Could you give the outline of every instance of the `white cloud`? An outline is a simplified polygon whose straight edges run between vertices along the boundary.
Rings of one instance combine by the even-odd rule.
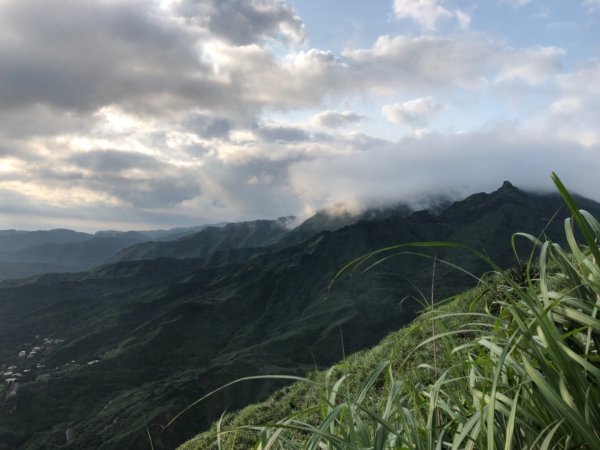
[[[599,7],[600,9],[600,0],[583,0],[583,5],[591,12],[597,10]]]
[[[575,97],[565,97],[558,100],[554,101],[551,105],[550,109],[553,114],[567,116],[580,113],[584,110],[584,104],[581,98]]]
[[[376,90],[386,91],[395,90],[427,89],[453,86],[474,87],[485,82],[484,76],[492,61],[497,50],[495,44],[482,37],[468,37],[454,38],[435,36],[408,37],[401,36],[380,36],[372,47],[364,49],[347,49],[342,54],[347,60],[348,70],[357,79],[362,80]]]
[[[508,49],[498,57],[503,66],[498,74],[495,78],[495,82],[499,83],[515,81],[522,81],[528,84],[533,85],[541,84],[560,72],[562,68],[562,59],[566,53],[564,49],[556,47],[539,47],[535,48],[515,49]]]
[[[471,16],[463,11],[461,10],[456,10],[455,13],[459,26],[462,30],[467,30],[470,28],[471,20]]]
[[[569,73],[563,74],[557,77],[557,83],[564,92],[575,93],[599,99],[600,97],[600,83],[597,82],[600,76],[600,61],[597,60],[593,60],[584,67],[578,70]]]
[[[394,11],[397,17],[402,19],[407,18],[414,20],[427,30],[434,30],[436,27],[436,23],[441,19],[450,17],[451,13],[445,8],[440,5],[440,0],[394,0]]]
[[[513,6],[516,8],[520,8],[532,2],[532,0],[501,0],[502,2],[511,4]]]
[[[464,29],[468,28],[470,21],[470,16],[466,13],[460,10],[450,11],[442,5],[445,0],[394,0],[393,9],[397,18],[402,19],[410,19],[418,23],[421,27],[427,31],[434,31],[440,21],[454,18],[459,22],[459,26]]]
[[[597,176],[600,170],[600,160],[597,156],[600,147],[587,148],[577,143],[543,135],[536,135],[511,127],[498,127],[487,131],[468,134],[452,134],[432,133],[418,139],[408,138],[395,143],[389,142],[368,151],[358,151],[348,155],[334,155],[293,163],[290,167],[290,183],[307,210],[335,204],[368,205],[374,201],[405,201],[424,208],[430,198],[445,194],[453,198],[459,198],[474,192],[495,190],[508,178],[518,187],[536,190],[540,189],[551,190],[550,173],[556,171],[573,191],[594,198],[600,198],[600,180]]]
[[[597,126],[600,121],[600,87],[597,82],[600,77],[600,62],[594,60],[585,67],[573,72],[556,76],[556,82],[559,94],[550,105],[546,114],[541,119],[546,125],[550,133],[570,141],[578,142],[585,146],[590,147],[600,144],[600,131]]]
[[[320,127],[329,128],[340,128],[359,123],[365,120],[365,116],[352,111],[344,111],[340,112],[329,110],[324,110],[315,115],[311,120],[312,123]]]
[[[442,110],[442,106],[432,97],[426,97],[410,100],[405,102],[386,105],[382,106],[382,112],[388,121],[398,124],[417,128],[421,128],[427,126],[433,116]]]

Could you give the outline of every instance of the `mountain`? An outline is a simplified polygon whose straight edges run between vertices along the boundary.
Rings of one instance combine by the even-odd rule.
[[[70,271],[70,267],[64,266],[57,264],[33,263],[17,262],[10,262],[0,261],[0,281],[12,279],[20,279],[51,272],[56,272],[58,273]]]
[[[378,208],[369,208],[358,214],[345,211],[337,212],[333,212],[326,210],[320,211],[304,221],[289,232],[281,235],[273,240],[271,244],[282,247],[299,243],[317,233],[324,231],[336,231],[347,226],[349,226],[361,221],[371,221],[382,220],[389,217],[398,216],[405,216],[410,214],[411,210],[408,206],[401,204],[393,205],[382,205]]]
[[[198,236],[210,228],[183,240],[182,253],[197,245],[210,254],[190,253],[195,258],[163,257],[147,260],[118,261],[84,273],[43,275],[32,279],[0,283],[0,367],[16,366],[29,371],[18,383],[18,392],[0,392],[0,446],[33,449],[69,443],[75,448],[148,448],[146,424],[153,436],[155,448],[172,448],[213,422],[226,408],[232,410],[263,398],[280,384],[270,381],[232,387],[189,411],[163,434],[160,427],[192,401],[224,383],[243,376],[265,373],[300,373],[335,362],[345,355],[370,346],[414,318],[420,308],[414,297],[430,295],[432,260],[403,252],[368,271],[344,273],[329,290],[334,274],[348,261],[377,248],[403,242],[441,240],[461,242],[482,249],[503,266],[515,264],[509,239],[515,229],[538,235],[543,230],[554,239],[561,239],[562,220],[548,221],[558,212],[559,219],[567,215],[558,196],[527,193],[507,183],[491,194],[477,194],[438,211],[393,214],[371,220],[362,220],[334,231],[320,231],[293,245],[271,244],[292,232],[271,222],[230,228],[221,242]],[[473,279],[439,262],[435,278],[436,298],[461,291],[473,284]],[[450,260],[477,274],[489,268],[470,254],[436,250],[437,261]],[[580,199],[593,214],[600,214],[600,204]],[[30,354],[34,347],[40,347],[31,358],[17,358],[20,350]]]
[[[91,235],[71,230],[61,229],[56,229],[45,231],[28,231],[6,230],[0,231],[0,254],[10,253],[26,249],[26,248],[46,243],[52,243],[57,244],[81,242],[90,239]]]
[[[390,205],[379,208],[371,208],[359,214],[347,212],[335,213],[320,211],[293,228],[296,217],[282,217],[276,220],[262,220],[232,223],[206,227],[196,233],[187,235],[179,239],[168,242],[145,242],[125,249],[115,255],[109,262],[155,259],[163,257],[180,258],[207,258],[212,255],[221,260],[224,252],[229,253],[236,262],[243,255],[254,255],[258,252],[248,252],[249,249],[269,247],[273,250],[297,244],[321,231],[334,231],[361,221],[373,221],[399,215],[403,216],[410,213],[410,209],[403,205]],[[243,252],[234,252],[240,248]]]
[[[8,230],[0,231],[0,281],[13,278],[20,278],[38,275],[49,272],[55,272],[59,273],[83,271],[104,263],[120,251],[135,244],[151,241],[164,241],[175,240],[195,233],[207,227],[206,225],[196,227],[176,228],[167,230],[134,231],[124,232],[108,230],[91,234],[61,229],[45,231],[24,231]]]
[[[185,236],[193,234],[209,226],[218,227],[225,225],[225,223],[219,223],[211,225],[202,225],[190,227],[178,227],[165,230],[147,230],[136,232],[134,233],[140,233],[146,236],[146,240],[159,241],[173,241],[181,238]],[[118,237],[124,234],[122,231],[106,230],[95,232],[95,237]],[[124,232],[128,234],[132,232]]]
[[[114,237],[94,237],[88,240],[81,242],[56,244],[58,243],[45,243],[33,246],[13,253],[13,257],[19,262],[40,263],[50,263],[59,261],[63,264],[80,270],[89,268],[95,265],[102,263],[122,249],[138,243],[147,241],[149,238],[141,233],[130,232]]]
[[[236,223],[229,223],[220,227],[214,226],[207,227],[196,233],[185,236],[173,242],[148,242],[130,247],[118,253],[112,258],[110,262],[123,261],[133,261],[166,257],[177,258],[193,258],[204,257],[217,251],[244,248],[253,248],[265,246],[279,236],[285,234],[288,230],[288,224],[294,220],[290,217],[283,217],[276,220],[260,220]]]
[[[220,422],[222,448],[241,450],[255,449],[259,434],[253,431],[236,432],[236,429],[278,423],[304,411],[299,419],[315,425],[322,421],[322,407],[328,396],[324,396],[324,385],[332,392],[336,381],[345,378],[337,395],[336,406],[345,401],[357,400],[370,377],[385,360],[394,360],[395,381],[408,384],[418,376],[425,378],[417,381],[421,386],[427,386],[427,370],[417,368],[421,365],[432,365],[432,344],[426,345],[416,352],[415,348],[432,336],[431,315],[418,317],[409,324],[391,333],[375,346],[347,356],[343,361],[320,371],[314,371],[307,377],[311,382],[299,381],[276,391],[262,402],[251,404],[237,411],[228,410]],[[470,306],[475,298],[481,294],[482,289],[475,288],[459,295],[448,304],[437,307],[437,314],[454,314],[452,322],[446,320],[438,322],[436,332],[440,334],[467,326],[472,318]],[[178,450],[217,450],[216,439],[216,422],[209,430],[202,432],[179,447]],[[369,407],[386,405],[386,396],[392,389],[386,389],[383,375],[368,393],[364,406]],[[435,367],[447,368],[456,364],[456,357],[449,352],[439,352],[436,357]],[[463,336],[451,336],[444,341],[444,348],[451,348],[450,341],[457,346],[469,342],[467,333]],[[410,364],[401,364],[406,359],[410,359]],[[379,415],[383,410],[375,410]],[[364,422],[369,426],[369,418]],[[313,411],[313,415],[306,412]]]

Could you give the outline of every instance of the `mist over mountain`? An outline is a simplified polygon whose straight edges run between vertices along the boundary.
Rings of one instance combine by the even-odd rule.
[[[403,205],[391,205],[375,208],[367,208],[361,212],[323,210],[299,223],[294,216],[283,217],[273,220],[260,220],[226,224],[219,227],[210,226],[198,232],[170,242],[146,242],[126,248],[115,255],[108,262],[154,259],[162,257],[183,258],[205,258],[212,254],[239,249],[245,250],[262,247],[280,248],[299,243],[319,232],[326,231],[334,231],[361,221],[372,221],[398,215],[406,215],[410,213],[410,207]]]

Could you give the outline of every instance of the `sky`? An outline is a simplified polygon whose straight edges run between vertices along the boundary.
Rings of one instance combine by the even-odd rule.
[[[0,229],[149,229],[295,215],[304,218],[320,209],[353,212],[374,204],[405,202],[418,209],[440,196],[458,199],[475,192],[496,190],[505,179],[528,190],[551,190],[550,173],[555,170],[571,190],[600,201],[600,0],[163,0],[0,0]]]

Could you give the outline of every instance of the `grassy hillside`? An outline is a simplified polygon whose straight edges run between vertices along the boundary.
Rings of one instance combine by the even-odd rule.
[[[526,263],[504,273],[482,254],[494,271],[480,280],[480,285],[440,307],[433,306],[409,326],[389,336],[374,349],[354,355],[325,372],[317,372],[274,394],[265,402],[248,407],[237,413],[223,416],[212,429],[183,445],[182,449],[372,449],[376,450],[485,448],[600,449],[600,321],[597,316],[600,302],[600,223],[586,211],[580,211],[556,176],[555,181],[574,218],[564,221],[569,253],[556,243],[520,233],[514,236],[534,243],[537,251]],[[381,258],[404,247],[397,245],[356,260],[355,267],[374,257]],[[428,243],[436,247],[449,244]],[[193,407],[206,400],[202,397]]]
[[[258,442],[262,427],[280,422],[302,411],[306,412],[303,416],[307,422],[317,425],[320,421],[323,396],[330,394],[335,383],[344,376],[343,392],[339,394],[340,398],[355,398],[373,373],[384,362],[392,360],[394,372],[401,373],[405,383],[414,385],[427,383],[435,379],[431,371],[418,366],[425,364],[430,364],[433,359],[433,343],[424,346],[415,351],[418,345],[432,336],[432,313],[428,312],[419,316],[410,324],[390,334],[375,347],[351,355],[328,370],[311,372],[305,380],[298,381],[277,391],[263,402],[253,404],[236,412],[227,413],[227,405],[222,405],[225,414],[219,424],[215,423],[210,429],[179,447],[180,450],[200,450],[217,449],[217,425],[220,430],[221,449],[253,449]],[[445,305],[436,307],[436,313],[458,314],[483,310],[488,297],[489,289],[478,287],[457,296]],[[470,321],[466,316],[457,316],[436,323],[436,334],[460,328]],[[455,358],[450,352],[441,351],[442,347],[438,342],[437,364],[441,367],[452,365]],[[385,400],[384,383],[380,379],[369,396],[375,396],[375,403],[384,404]],[[469,336],[466,331],[463,336],[454,337],[451,343],[467,342]],[[254,379],[240,382],[252,386]],[[292,432],[293,435],[299,437],[301,433]]]

